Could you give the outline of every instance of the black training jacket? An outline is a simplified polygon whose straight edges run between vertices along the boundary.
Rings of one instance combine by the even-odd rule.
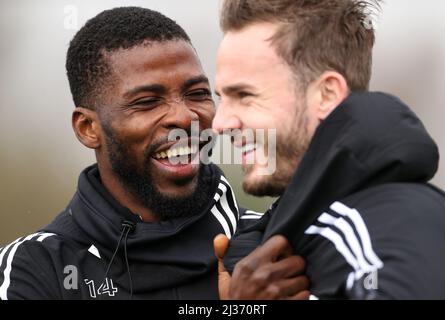
[[[352,93],[318,128],[307,152],[286,191],[261,220],[235,234],[225,260],[226,268],[233,270],[235,263],[259,244],[275,234],[283,234],[290,240],[297,254],[301,254],[307,261],[307,273],[311,282],[311,293],[316,297],[326,299],[445,299],[445,197],[442,191],[427,183],[436,173],[439,156],[436,145],[414,113],[396,97],[381,93]]]
[[[213,248],[213,239],[217,234],[224,233],[230,237],[242,221],[238,217],[245,212],[238,208],[231,187],[219,169],[213,165],[205,166],[205,182],[211,186],[208,203],[199,215],[155,223],[143,223],[139,217],[117,203],[101,184],[98,169],[95,165],[84,170],[79,179],[77,192],[65,210],[57,216],[52,223],[39,232],[19,239],[0,249],[0,299],[206,299],[217,299],[217,264]]]

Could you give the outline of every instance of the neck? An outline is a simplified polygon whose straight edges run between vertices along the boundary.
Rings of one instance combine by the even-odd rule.
[[[102,183],[109,193],[123,206],[131,210],[131,212],[140,216],[144,222],[155,222],[160,220],[150,209],[146,207],[137,199],[133,195],[127,191],[129,189],[124,186],[116,175],[108,165],[105,165],[98,162],[99,173],[100,173]]]

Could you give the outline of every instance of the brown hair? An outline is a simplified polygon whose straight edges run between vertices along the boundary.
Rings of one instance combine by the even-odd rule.
[[[223,32],[238,31],[253,23],[266,22],[279,23],[279,28],[271,40],[279,55],[292,67],[297,78],[305,90],[309,84],[325,71],[330,70],[338,72],[344,76],[351,91],[367,90],[370,82],[372,61],[372,50],[375,39],[370,14],[381,8],[378,1],[338,0],[225,0],[222,7],[220,23]]]

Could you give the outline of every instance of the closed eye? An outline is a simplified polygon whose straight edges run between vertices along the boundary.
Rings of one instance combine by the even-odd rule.
[[[162,101],[162,99],[158,98],[152,98],[148,99],[142,99],[135,102],[130,105],[133,107],[149,108],[150,109],[155,107],[159,105]]]
[[[238,98],[241,99],[252,96],[252,94],[248,92],[244,91],[239,91],[237,94]]]
[[[185,96],[189,99],[190,99],[194,101],[202,101],[211,100],[212,98],[211,93],[209,90],[205,89],[198,89],[188,92]]]

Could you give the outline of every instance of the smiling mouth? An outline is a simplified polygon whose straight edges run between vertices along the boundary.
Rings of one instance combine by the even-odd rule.
[[[199,147],[195,145],[190,146],[192,147],[187,146],[181,147],[173,147],[164,151],[157,152],[152,156],[157,160],[162,160],[169,159],[171,160],[177,158],[184,157],[188,157],[192,158],[192,156],[196,155],[199,150]]]
[[[153,152],[151,156],[154,166],[159,173],[168,180],[176,183],[188,182],[196,176],[199,170],[200,164],[199,158],[200,150],[199,144],[195,141],[191,139],[185,139],[182,141],[176,141],[162,146]]]
[[[189,139],[185,139],[182,141],[176,141],[169,144],[166,144],[154,151],[152,155],[152,159],[166,166],[175,167],[183,166],[200,163],[200,152],[205,145],[210,142],[200,142],[199,140]]]
[[[253,152],[258,148],[258,144],[256,143],[247,143],[241,147],[240,148],[243,155],[246,155]]]

